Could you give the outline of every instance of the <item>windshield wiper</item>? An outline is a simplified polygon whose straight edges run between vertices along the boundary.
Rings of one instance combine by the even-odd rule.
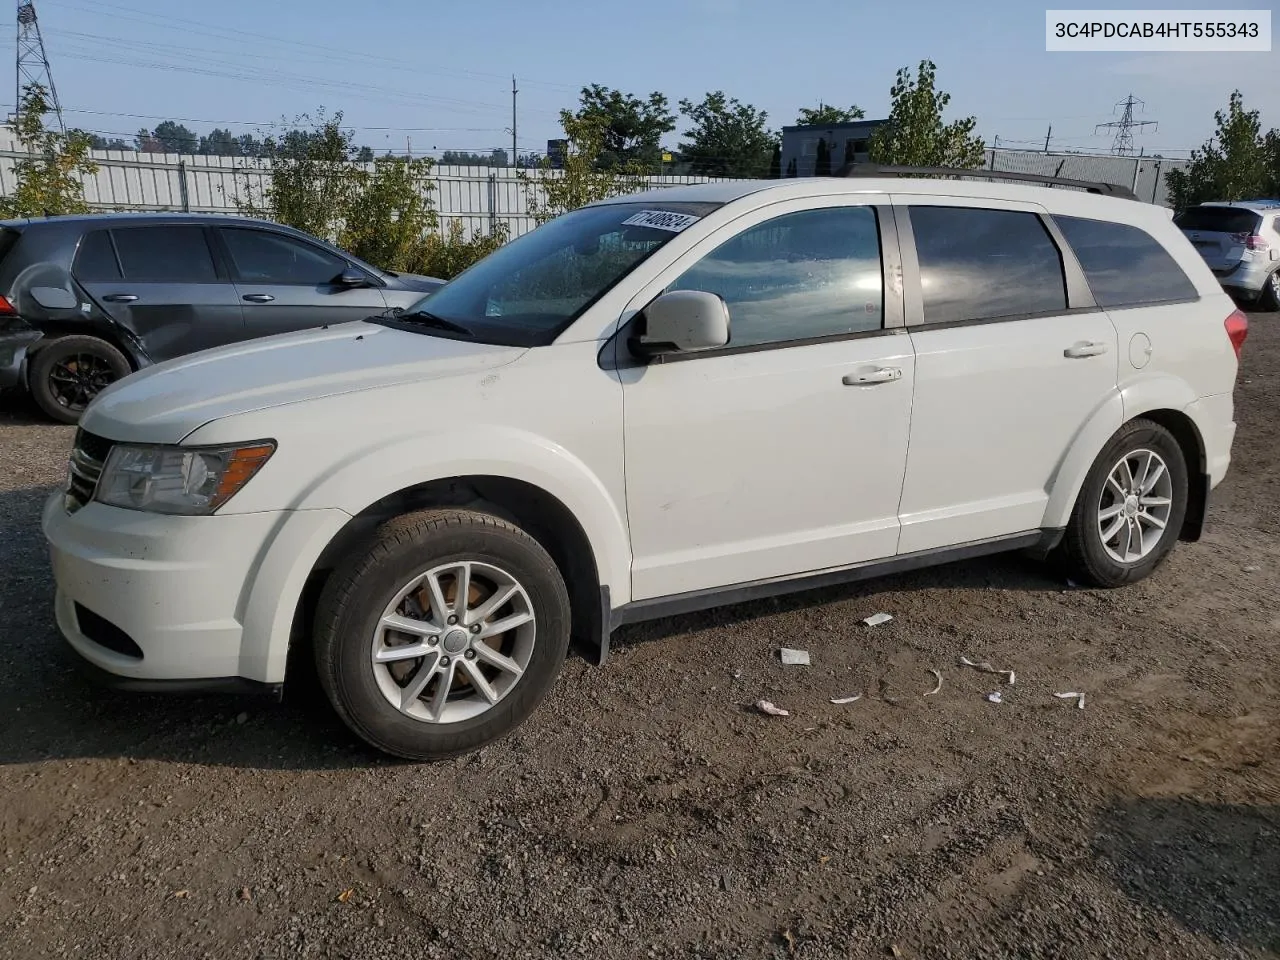
[[[397,321],[411,323],[468,336],[474,335],[469,329],[453,321],[438,316],[423,310],[395,313],[389,318]]]

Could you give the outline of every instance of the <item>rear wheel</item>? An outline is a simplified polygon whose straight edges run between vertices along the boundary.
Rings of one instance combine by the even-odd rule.
[[[46,415],[62,423],[77,423],[85,408],[105,387],[129,374],[131,370],[128,360],[117,348],[99,338],[87,336],[67,336],[55,340],[37,351],[31,361],[28,379],[29,388],[34,401]]]
[[[1061,553],[1071,576],[1097,587],[1116,587],[1144,579],[1164,560],[1175,545],[1186,514],[1189,490],[1187,467],[1181,448],[1170,432],[1155,422],[1139,419],[1122,426],[1099,455],[1085,480],[1068,524]]]
[[[469,751],[507,734],[529,716],[549,691],[566,656],[571,613],[566,589],[555,562],[533,538],[505,520],[480,512],[451,509],[418,511],[387,522],[332,575],[321,596],[315,625],[315,654],[320,681],[335,709],[354,732],[381,751],[411,759],[439,758]]]

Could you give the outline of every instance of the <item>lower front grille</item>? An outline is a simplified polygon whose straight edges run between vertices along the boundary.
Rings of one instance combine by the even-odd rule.
[[[111,441],[78,429],[69,461],[67,483],[64,504],[69,513],[73,513],[92,500],[106,460],[113,445]]]
[[[77,602],[74,606],[77,624],[81,634],[92,642],[116,653],[139,660],[143,659],[143,651],[127,633],[109,621]]]

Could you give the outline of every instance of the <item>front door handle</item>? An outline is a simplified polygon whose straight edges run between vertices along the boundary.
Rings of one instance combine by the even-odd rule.
[[[1080,341],[1065,349],[1063,354],[1067,358],[1084,358],[1102,355],[1107,352],[1109,346],[1104,342]]]
[[[255,303],[265,303],[272,302],[275,298],[271,294],[257,293],[252,294],[247,294],[242,297],[243,300]]]
[[[872,385],[893,382],[901,379],[902,373],[901,369],[896,367],[880,367],[864,372],[847,374],[842,379],[842,384],[851,386]]]
[[[139,296],[131,294],[119,293],[117,294],[109,294],[102,296],[104,301],[116,303],[131,303],[139,300]]]

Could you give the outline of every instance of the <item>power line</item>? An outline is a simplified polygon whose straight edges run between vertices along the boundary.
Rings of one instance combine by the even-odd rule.
[[[1124,109],[1120,120],[1099,124],[1095,127],[1095,135],[1098,129],[1115,129],[1116,133],[1112,148],[1112,153],[1123,156],[1133,153],[1134,143],[1133,130],[1149,126],[1156,127],[1156,121],[1134,121],[1133,116],[1133,109],[1135,105],[1145,108],[1144,102],[1130,95],[1115,105]]]
[[[17,7],[16,77],[15,96],[15,118],[22,102],[24,86],[38,85],[47,90],[51,107],[56,116],[59,129],[65,133],[63,114],[41,32],[33,0],[18,0]]]

